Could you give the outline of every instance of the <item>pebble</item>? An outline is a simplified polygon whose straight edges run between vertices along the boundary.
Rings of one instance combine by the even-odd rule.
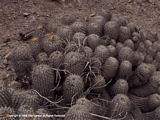
[[[24,17],[26,17],[30,15],[29,13],[23,13]]]

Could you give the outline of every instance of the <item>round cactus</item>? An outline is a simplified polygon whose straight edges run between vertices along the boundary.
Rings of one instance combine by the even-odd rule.
[[[40,94],[46,97],[53,97],[53,91],[50,90],[54,89],[54,86],[55,76],[52,71],[52,70],[48,65],[44,64],[39,64],[41,65],[38,65],[33,68],[32,75],[32,89],[33,89],[37,90]]]
[[[96,15],[96,16],[90,18],[89,21],[91,23],[96,23],[101,25],[103,29],[104,24],[105,26],[106,21],[104,17],[100,15]]]
[[[94,51],[95,48],[99,45],[100,45],[100,37],[99,36],[95,34],[92,34],[88,36],[87,39],[87,45]]]
[[[61,66],[64,60],[64,56],[63,52],[58,51],[54,51],[50,56],[49,59],[49,63],[50,67],[57,68],[63,67]]]
[[[65,62],[64,69],[67,70],[73,74],[80,74],[78,75],[82,74],[83,71],[85,67],[84,55],[78,52],[70,52],[67,54],[66,55],[64,59],[64,64]]]
[[[78,75],[69,75],[65,80],[63,86],[63,95],[65,99],[65,102],[70,104],[71,102],[75,102],[80,96],[83,92],[84,88],[84,83],[82,78]]]
[[[85,45],[86,40],[85,42],[86,35],[82,33],[78,32],[74,34],[73,37],[73,41],[74,41],[80,46]]]
[[[111,45],[107,46],[107,48],[109,52],[109,56],[115,57],[117,55],[117,51],[115,47]]]
[[[125,95],[121,94],[117,94],[112,100],[109,107],[110,111],[109,116],[111,118],[118,119],[119,118],[123,118],[129,111],[130,113],[131,107],[131,102],[129,98]]]
[[[145,48],[148,48],[152,46],[152,42],[149,40],[145,40],[144,44]]]
[[[40,64],[47,64],[48,62],[48,57],[47,53],[43,52],[42,52],[38,54],[36,58],[37,63]]]
[[[80,32],[84,34],[86,34],[86,30],[87,30],[86,26],[83,22],[77,21],[78,22],[74,22],[71,26],[71,30],[72,28],[73,34],[74,34],[78,32]]]
[[[11,106],[11,95],[8,91],[6,87],[5,82],[2,80],[0,80],[0,107],[7,107]]]
[[[87,29],[87,33],[88,35],[93,34],[97,34],[95,35],[101,36],[102,35],[102,31],[103,29],[101,25],[97,23],[92,22],[88,24]]]
[[[124,43],[125,48],[126,47],[130,47],[133,51],[134,49],[134,44],[132,40],[131,39],[127,39]]]
[[[36,37],[34,37],[29,41],[31,42],[29,42],[32,54],[34,58],[41,52],[41,43],[40,38]]]
[[[92,85],[93,89],[92,91],[96,93],[102,93],[104,89],[106,81],[105,80],[103,76],[102,75],[98,75],[94,78],[93,79],[91,82],[91,87]]]
[[[17,118],[16,117],[12,117],[9,115],[16,115],[16,113],[14,109],[15,108],[7,107],[2,107],[1,106],[0,111],[1,120],[17,120]]]
[[[125,60],[121,62],[119,68],[117,76],[117,78],[119,78],[123,79],[128,80],[129,77],[132,73],[132,65],[129,61]]]
[[[124,47],[119,51],[118,58],[119,62],[121,62],[125,60],[127,60],[131,62],[132,64],[133,62],[134,51],[130,48],[128,47]]]
[[[112,39],[113,39],[117,40],[119,33],[119,28],[116,22],[112,21],[110,21],[106,23],[104,29],[104,34],[107,35]]]
[[[96,47],[94,53],[94,57],[99,58],[102,62],[103,64],[104,62],[109,56],[109,52],[106,46],[102,45],[100,45]]]
[[[107,80],[108,81],[112,79],[116,74],[119,66],[119,63],[117,59],[113,57],[109,57],[109,59],[108,57],[103,66],[103,71],[105,76]]]
[[[125,26],[121,26],[119,30],[119,34],[118,41],[122,43],[123,43],[128,39],[131,37],[131,33],[129,28]]]
[[[80,120],[95,120],[97,119],[88,113],[88,109],[83,105],[75,105],[71,107],[65,115],[65,120],[77,120],[75,119]]]
[[[68,26],[62,26],[58,28],[57,33],[57,34],[62,40],[67,41],[72,39],[73,34],[72,29]]]
[[[45,52],[49,55],[54,51],[59,50],[62,48],[62,39],[61,41],[60,37],[57,36],[52,34],[46,34],[44,40],[42,44],[44,45],[42,45]]]
[[[159,115],[160,111],[160,106],[154,110],[150,112],[144,113],[143,116],[144,114],[144,119],[147,120],[159,120],[160,118],[160,113]]]
[[[116,81],[117,82],[112,85],[114,86],[111,86],[110,93],[113,95],[111,96],[116,96],[118,94],[122,94],[127,95],[128,93],[129,87],[127,81],[123,79],[119,79]]]
[[[106,21],[107,22],[111,20],[112,15],[110,11],[109,10],[105,10],[103,9],[97,13],[99,14],[97,15],[100,15],[104,17]]]

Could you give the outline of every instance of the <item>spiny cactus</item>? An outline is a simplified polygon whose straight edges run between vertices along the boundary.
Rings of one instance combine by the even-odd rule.
[[[69,71],[74,74],[80,74],[78,75],[82,74],[83,71],[85,67],[84,55],[78,52],[70,52],[67,54],[66,55],[64,59],[64,69]]]
[[[83,92],[84,88],[84,85],[83,78],[82,78],[78,75],[69,75],[65,80],[63,86],[63,95],[65,99],[65,102],[69,104],[72,102],[76,102],[74,101],[77,100]]]
[[[100,45],[100,37],[99,36],[95,34],[92,34],[88,36],[87,39],[87,45],[94,51],[95,48],[99,45]]]
[[[53,97],[53,91],[50,90],[54,89],[54,85],[55,77],[54,73],[53,73],[51,68],[47,65],[45,64],[41,64],[39,65],[38,65],[33,68],[32,75],[32,89],[33,89],[37,90],[40,94],[46,97]]]
[[[112,39],[113,39],[117,40],[119,33],[119,28],[116,22],[112,21],[110,21],[106,23],[104,29],[104,34],[107,35]]]
[[[86,34],[87,29],[86,26],[83,22],[77,21],[75,22],[71,25],[71,30],[72,28],[73,34],[74,34],[78,32],[80,32],[84,34]]]
[[[62,39],[61,41],[60,37],[57,36],[52,34],[46,34],[44,40],[42,44],[44,50],[49,56],[53,51],[60,50],[61,49],[63,44],[62,43]]]
[[[6,87],[5,82],[2,80],[0,80],[0,107],[7,107],[11,106],[11,95],[8,91]]]
[[[107,81],[111,80],[116,74],[117,71],[119,66],[119,63],[117,59],[113,57],[109,57],[109,59],[108,57],[103,66],[104,77],[105,76],[107,80]]]
[[[62,64],[64,60],[64,56],[63,52],[59,51],[55,51],[52,53],[51,54],[49,58],[49,63],[50,67],[57,68],[63,67],[62,66]]]
[[[65,120],[77,120],[75,119],[80,120],[95,120],[97,119],[88,113],[88,109],[83,105],[75,105],[71,107],[65,115]]]
[[[92,22],[88,24],[87,29],[87,33],[88,35],[93,34],[97,34],[95,35],[101,36],[102,35],[102,31],[103,29],[101,25],[97,23]]]

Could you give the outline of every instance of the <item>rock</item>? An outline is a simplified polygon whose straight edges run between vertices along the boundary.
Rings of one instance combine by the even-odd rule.
[[[23,13],[24,17],[26,17],[30,15],[29,13]]]

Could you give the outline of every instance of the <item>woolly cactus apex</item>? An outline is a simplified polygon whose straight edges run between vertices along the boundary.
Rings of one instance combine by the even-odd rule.
[[[134,49],[134,44],[132,40],[131,39],[127,39],[124,43],[125,48],[126,47],[130,47],[133,51]]]
[[[30,120],[34,120],[34,111],[32,107],[27,105],[23,105],[19,107],[18,112],[17,110],[18,115],[30,115],[31,116],[23,117],[25,116],[20,116],[19,119],[20,120],[25,120],[29,119]]]
[[[150,55],[146,55],[144,61],[147,63],[152,63],[153,59],[154,58]]]
[[[109,107],[110,111],[109,116],[111,118],[118,119],[119,118],[123,118],[129,111],[130,113],[131,107],[131,102],[129,98],[125,95],[121,94],[117,94],[112,100]]]
[[[85,105],[73,105],[68,111],[65,115],[65,119],[63,120],[98,120],[96,118],[89,114],[88,110]]]
[[[72,29],[68,26],[63,26],[59,27],[57,31],[57,35],[63,40],[66,41],[71,39],[73,35]]]
[[[84,88],[84,83],[82,78],[78,75],[69,75],[65,80],[63,86],[63,95],[65,99],[65,102],[69,104],[72,102],[75,102],[80,96],[83,92]]]
[[[22,84],[16,81],[10,81],[7,85],[7,89],[10,94],[13,94],[13,92],[21,88],[22,86]]]
[[[103,71],[107,81],[111,80],[116,74],[119,66],[119,63],[117,59],[113,57],[109,57],[109,59],[108,57],[103,66]]]
[[[54,51],[59,50],[62,48],[62,42],[60,38],[60,37],[57,36],[52,34],[46,34],[44,40],[42,44],[44,45],[42,45],[45,52],[49,55]]]
[[[153,46],[150,46],[147,50],[147,54],[152,56],[153,58],[155,56],[157,51],[156,50]]]
[[[116,22],[112,21],[110,21],[106,23],[104,29],[104,34],[107,35],[112,39],[113,39],[117,40],[119,33],[119,28]]]
[[[1,106],[0,111],[1,120],[16,120],[18,119],[14,117],[10,117],[10,115],[15,115],[15,112],[13,108],[9,107],[2,107]]]
[[[53,97],[53,94],[51,90],[55,88],[54,87],[55,76],[52,71],[52,70],[49,66],[44,64],[39,64],[41,65],[38,65],[33,68],[32,75],[32,88],[36,90],[42,95],[46,97]]]
[[[121,62],[119,68],[117,78],[119,78],[123,79],[128,80],[129,77],[132,73],[132,66],[131,62],[130,62],[126,60],[125,60]]]
[[[80,32],[84,34],[86,34],[86,30],[87,30],[86,26],[83,22],[78,21],[74,22],[71,26],[71,30],[72,28],[73,34],[74,34],[78,32]]]
[[[68,14],[64,13],[58,17],[61,24],[68,25],[70,25],[76,21],[76,16],[72,14],[70,14],[66,13]]]
[[[149,96],[145,97],[139,97],[132,94],[129,94],[129,98],[136,104],[137,104],[137,105],[140,109],[142,112],[150,112],[157,108],[158,106],[159,108],[160,102],[160,95],[156,94],[153,94]]]
[[[89,22],[94,23],[100,24],[102,27],[103,29],[104,24],[105,26],[106,21],[104,17],[100,15],[96,15],[96,16],[90,18],[89,21]]]
[[[47,64],[48,62],[48,57],[47,53],[43,52],[41,52],[41,54],[40,52],[36,58],[37,63],[40,64]]]
[[[144,44],[145,48],[148,48],[152,46],[152,42],[149,40],[145,40]]]
[[[160,41],[157,41],[153,43],[153,47],[155,48],[157,52],[160,52]]]
[[[130,29],[129,28],[125,26],[121,26],[119,30],[119,34],[118,41],[122,43],[123,43],[128,39],[130,39],[131,35]]]
[[[29,41],[31,42],[29,42],[32,54],[34,58],[40,53],[41,49],[41,43],[40,38],[36,37],[34,37]]]
[[[97,76],[93,78],[91,82],[91,87],[92,85],[93,89],[92,91],[96,93],[101,93],[105,90],[104,89],[106,83],[104,77],[101,75],[97,75]]]
[[[11,106],[11,95],[8,91],[3,80],[0,80],[0,107],[6,107]]]
[[[50,112],[47,110],[43,108],[40,108],[39,109],[35,111],[35,113],[36,115],[42,115],[43,117],[36,117],[35,120],[54,120],[54,118],[53,117],[49,117],[47,115],[50,115]],[[45,118],[44,116],[46,116]],[[44,115],[44,116],[43,116]]]
[[[88,35],[93,34],[97,34],[95,35],[101,36],[102,34],[103,29],[101,25],[100,24],[91,22],[91,23],[88,24],[87,29],[87,33]]]
[[[119,42],[116,44],[116,50],[118,54],[119,52],[124,46],[125,45]]]
[[[111,90],[110,91],[112,95],[112,96],[116,96],[118,94],[122,94],[127,95],[128,93],[129,87],[127,81],[123,79],[119,79],[116,81],[117,82],[112,85],[114,86],[111,86]]]
[[[49,63],[50,67],[57,68],[63,67],[61,66],[64,60],[64,56],[63,52],[59,51],[55,51],[52,53],[51,54],[49,58]]]
[[[64,69],[69,71],[74,74],[79,74],[80,75],[83,71],[85,67],[84,55],[78,52],[70,52],[67,54],[66,55],[64,59],[64,64],[65,62]]]
[[[134,55],[134,51],[130,48],[128,47],[124,47],[119,51],[118,58],[119,62],[123,62],[121,61],[127,60],[131,62],[132,64],[133,62],[134,58],[133,60]]]
[[[99,45],[100,45],[100,37],[99,36],[95,34],[92,34],[88,36],[87,39],[87,43],[90,48],[94,51],[95,48]]]
[[[160,113],[159,115],[160,111],[160,105],[159,107],[155,109],[155,110],[150,112],[144,113],[143,114],[145,120],[159,120],[160,118]]]
[[[99,10],[98,14],[104,17],[106,21],[107,22],[111,20],[112,15],[110,11],[108,10],[104,10],[104,9],[100,11]]]
[[[160,72],[154,72],[150,78],[149,82],[146,84],[140,87],[134,88],[130,90],[130,94],[131,93],[138,96],[143,97],[149,96],[150,95],[156,93],[160,84],[160,79],[159,81],[160,75],[156,74]]]
[[[86,41],[85,42],[86,35],[82,33],[78,32],[74,34],[73,37],[73,41],[75,41],[75,43],[76,43],[80,46],[85,45]]]
[[[131,88],[141,86],[147,83],[151,75],[152,75],[153,71],[151,70],[149,65],[145,63],[141,63],[137,68],[135,72],[129,77],[128,82],[128,83]]]
[[[111,45],[107,46],[107,48],[109,52],[109,56],[115,57],[117,55],[117,51],[115,47]]]
[[[94,57],[99,58],[100,59],[103,64],[104,62],[109,56],[109,52],[106,46],[102,45],[100,45],[96,47],[94,53]]]

